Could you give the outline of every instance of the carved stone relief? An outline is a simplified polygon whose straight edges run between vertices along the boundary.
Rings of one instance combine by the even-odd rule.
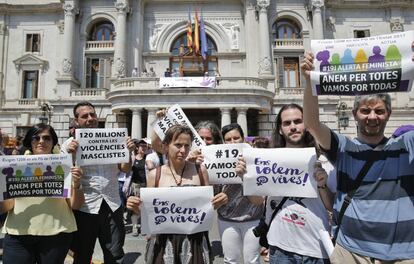
[[[120,78],[121,77],[125,77],[126,75],[126,70],[124,61],[119,58],[116,60],[115,69],[116,73],[116,77]]]
[[[65,58],[63,61],[62,68],[63,73],[67,74],[71,74],[72,72],[72,63],[70,59]]]
[[[151,51],[155,51],[157,48],[157,42],[160,36],[162,31],[167,24],[163,24],[157,23],[159,24],[149,24],[148,28],[149,44],[149,48]]]
[[[400,32],[404,31],[404,29],[403,25],[400,20],[401,19],[395,18],[397,19],[390,19],[390,22],[391,32]]]
[[[264,58],[260,60],[259,65],[259,75],[266,74],[270,74],[271,72],[271,62],[269,58],[268,57],[264,57]]]
[[[231,49],[239,49],[239,36],[240,28],[238,24],[236,23],[223,23],[222,25],[226,32],[228,37],[229,37]]]

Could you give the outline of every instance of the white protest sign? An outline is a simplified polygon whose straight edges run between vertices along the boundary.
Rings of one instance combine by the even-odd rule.
[[[214,214],[214,210],[210,200],[213,198],[213,186],[198,186],[196,187],[170,187],[148,188],[141,188],[140,196],[143,202],[141,206],[141,222],[142,232],[148,234],[191,234],[208,230],[211,228]]]
[[[128,137],[127,128],[114,128],[112,129],[76,129],[76,133],[75,137],[79,144],[76,154],[76,161],[79,166],[87,165],[110,164],[125,163],[129,162],[129,151],[126,145],[127,135]]]
[[[58,155],[52,154],[47,155],[26,155],[0,156],[0,166],[1,170],[0,181],[0,200],[18,197],[46,197],[69,198],[71,194],[71,181],[72,179],[70,170],[72,166],[72,154],[66,154]]]
[[[408,92],[412,89],[414,74],[414,68],[412,44],[414,40],[414,31],[407,31],[393,34],[374,36],[366,38],[313,40],[311,42],[311,49],[315,57],[314,62],[315,70],[311,72],[311,83],[313,95],[351,95],[369,94],[389,92]]]
[[[240,143],[238,144],[223,144],[211,145],[202,147],[202,153],[204,157],[204,165],[208,171],[209,179],[209,184],[241,184],[242,182],[241,178],[235,174],[235,168],[238,161],[238,157],[243,154],[243,148],[251,148],[249,144],[245,143]]]
[[[216,86],[216,78],[214,77],[205,76],[203,77],[160,77],[159,82],[159,87],[162,88],[166,88],[189,87],[193,88],[197,87],[215,88]]]
[[[246,161],[247,172],[243,178],[243,189],[244,195],[282,196],[296,197],[317,198],[316,182],[313,176],[313,169],[316,158],[315,148],[288,148],[266,149],[253,148],[243,152]]]
[[[192,143],[192,148],[198,148],[205,145],[204,141],[203,141],[194,128],[181,108],[178,104],[177,104],[170,107],[166,113],[166,115],[161,119],[156,120],[154,125],[154,129],[155,133],[159,136],[161,140],[163,140],[167,131],[172,125],[177,124],[185,125],[191,129],[194,135],[194,139]]]

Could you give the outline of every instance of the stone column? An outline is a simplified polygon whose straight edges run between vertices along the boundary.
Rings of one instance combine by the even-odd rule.
[[[249,135],[248,134],[247,119],[247,109],[245,108],[240,108],[238,109],[237,110],[237,122],[241,127],[243,131],[245,136]]]
[[[272,72],[271,67],[272,63],[271,62],[270,46],[269,31],[268,18],[267,9],[269,5],[269,0],[257,0],[257,5],[259,12],[259,24],[260,44],[259,48],[260,48],[259,74],[260,75],[271,75]]]
[[[155,108],[150,108],[146,110],[148,110],[147,127],[147,133],[146,137],[150,137],[149,138],[152,136],[153,126],[152,128],[153,123],[156,119],[156,113],[157,109]]]
[[[130,9],[127,3],[120,0],[118,0],[115,5],[117,12],[116,38],[115,40],[114,63],[114,69],[112,72],[113,77],[121,78],[126,76],[126,21],[127,15]]]
[[[142,109],[140,108],[134,108],[136,109],[132,109],[132,118],[131,133],[131,137],[134,138],[138,139],[142,138],[142,128],[141,115]]]
[[[245,37],[246,53],[246,65],[247,69],[246,72],[247,76],[251,76],[256,77],[258,76],[259,69],[257,61],[259,61],[260,55],[259,49],[257,47],[257,40],[259,36],[258,34],[259,30],[258,26],[258,22],[256,19],[256,0],[245,0],[245,15],[244,19],[245,21],[245,27],[244,34],[249,37]]]
[[[312,0],[313,14],[313,20],[312,18],[313,26],[313,30],[314,34],[313,35],[314,39],[324,39],[324,35],[323,20],[322,15],[321,8],[324,4],[324,1],[322,0]]]
[[[63,6],[64,12],[64,31],[63,54],[62,71],[63,75],[69,76],[73,76],[73,52],[75,20],[75,16],[79,13],[79,9],[76,7],[75,2],[66,1]]]
[[[231,123],[231,117],[230,113],[231,109],[229,108],[224,108],[222,109],[221,110],[221,127],[222,127]]]

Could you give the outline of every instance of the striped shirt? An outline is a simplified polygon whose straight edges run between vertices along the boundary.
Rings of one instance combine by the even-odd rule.
[[[375,146],[371,146],[360,142],[356,139],[352,140],[342,135],[332,132],[331,148],[327,153],[328,157],[338,170],[338,179],[337,196],[334,203],[334,214],[337,218],[343,202],[347,193],[355,188],[355,180],[360,170],[368,159],[376,160],[363,179],[344,215],[337,240],[339,244],[350,251],[361,255],[383,260],[414,259],[414,130],[396,138],[392,138],[384,142],[384,147],[379,150],[374,150]]]

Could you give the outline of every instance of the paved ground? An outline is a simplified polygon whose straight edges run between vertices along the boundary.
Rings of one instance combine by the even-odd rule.
[[[146,244],[145,237],[142,236],[134,237],[131,232],[132,228],[132,224],[127,224],[126,227],[127,233],[124,248],[125,253],[125,257],[124,264],[145,264],[144,257]],[[209,236],[211,241],[214,259],[214,264],[223,263],[223,257],[222,253],[221,244],[217,228],[217,221],[214,221],[213,229],[209,232]],[[95,247],[95,251],[93,257],[93,264],[99,264],[103,263],[103,259],[102,252],[100,248],[99,242],[97,242]],[[72,263],[72,258],[68,255],[64,264],[68,264]],[[3,234],[0,234],[0,245],[2,245]],[[0,264],[2,263],[1,258],[1,253],[2,249],[0,249]]]
[[[144,258],[146,243],[144,236],[133,237],[131,232],[132,228],[132,224],[127,224],[126,227],[127,233],[124,248],[125,253],[125,257],[124,264],[145,264]],[[210,241],[212,245],[212,249],[214,258],[214,264],[223,264],[223,256],[222,252],[221,243],[219,236],[217,225],[217,221],[215,219],[213,226],[209,233]],[[93,257],[93,264],[103,264],[103,259],[102,252],[100,248],[99,242],[97,242],[95,247],[95,251]],[[66,259],[65,264],[72,264],[72,258],[68,255]],[[2,244],[3,234],[0,234],[0,247]],[[2,252],[2,246],[0,249],[0,264],[2,264],[1,258]],[[263,263],[262,259],[260,263]]]

